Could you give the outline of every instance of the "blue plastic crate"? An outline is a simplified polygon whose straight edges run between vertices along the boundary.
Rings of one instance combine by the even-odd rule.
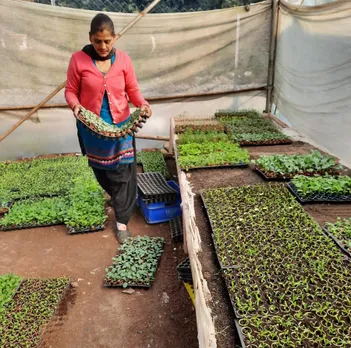
[[[180,208],[181,200],[180,189],[178,185],[173,181],[166,181],[170,186],[177,191],[177,199],[169,202],[165,202],[149,203],[143,201],[140,195],[138,195],[137,204],[141,211],[147,223],[152,224],[166,222],[182,214],[181,207]]]

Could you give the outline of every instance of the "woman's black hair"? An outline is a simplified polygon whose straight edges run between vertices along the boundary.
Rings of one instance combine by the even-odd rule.
[[[91,22],[89,36],[93,35],[97,33],[98,32],[103,32],[103,30],[107,30],[112,34],[110,35],[115,36],[115,31],[113,22],[110,17],[102,13],[99,13],[93,18]]]

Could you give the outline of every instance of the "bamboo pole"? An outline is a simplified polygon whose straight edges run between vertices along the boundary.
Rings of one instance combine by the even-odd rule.
[[[267,84],[266,107],[266,112],[269,113],[271,112],[272,103],[272,99],[274,80],[274,74],[276,55],[276,50],[278,30],[279,7],[280,0],[273,0],[272,15],[272,22],[271,39],[269,57],[269,62],[268,73]]]
[[[165,136],[154,136],[139,134],[135,134],[135,137],[139,139],[153,140],[160,141],[169,141],[170,138]]]
[[[49,100],[53,97],[65,86],[66,82],[64,82],[60,85],[52,92],[41,102],[38,104],[21,119],[0,137],[0,142],[2,141],[15,130],[24,122],[28,119],[43,105]]]
[[[177,99],[197,98],[202,97],[212,97],[243,93],[257,91],[263,91],[268,88],[265,86],[260,86],[260,87],[244,89],[218,92],[201,93],[195,94],[175,95],[171,96],[149,97],[145,97],[146,100],[150,102],[159,102]],[[10,106],[0,107],[0,112],[3,111],[21,110],[30,109],[36,106],[34,105],[27,105],[25,106]],[[67,103],[62,103],[60,104],[50,104],[44,105],[41,107],[45,108],[68,107]]]
[[[6,132],[0,138],[0,142],[2,141],[9,135],[14,131],[24,122],[28,119],[39,109],[50,100],[65,87],[66,81],[62,83],[42,101],[38,104],[30,111],[20,120]],[[117,35],[116,41],[126,32],[138,22],[149,12],[162,0],[154,0],[149,6],[136,17],[125,27]]]

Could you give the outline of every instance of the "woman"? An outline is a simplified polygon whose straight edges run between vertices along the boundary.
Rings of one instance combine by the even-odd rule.
[[[130,114],[128,99],[137,107],[141,109],[142,114],[151,116],[151,110],[149,104],[143,97],[140,91],[130,57],[124,51],[116,50],[113,46],[117,38],[112,20],[106,14],[97,14],[91,22],[89,37],[91,44],[84,47],[81,51],[75,52],[72,56],[68,67],[65,94],[66,101],[76,117],[83,107],[93,112],[107,122],[119,126],[128,121]],[[77,120],[78,135],[83,154],[87,154],[88,160],[100,185],[111,197],[111,201],[114,208],[117,224],[117,239],[121,244],[131,235],[127,228],[135,204],[137,187],[136,176],[135,143],[134,137],[130,135],[125,137],[107,141],[96,136]]]

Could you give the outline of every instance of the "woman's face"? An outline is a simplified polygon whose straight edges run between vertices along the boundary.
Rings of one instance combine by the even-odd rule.
[[[90,41],[92,44],[96,52],[102,57],[104,57],[108,55],[112,49],[114,44],[116,40],[116,36],[113,36],[110,31],[109,31],[105,29],[101,32],[98,32],[92,35],[90,35]]]

